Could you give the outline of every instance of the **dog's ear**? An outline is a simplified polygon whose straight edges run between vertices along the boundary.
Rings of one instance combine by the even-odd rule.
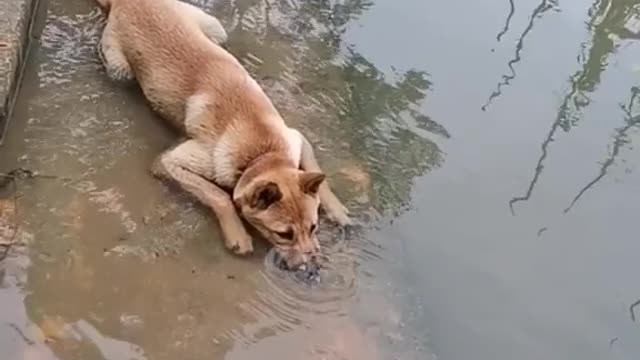
[[[282,199],[282,193],[279,187],[276,183],[269,181],[264,181],[266,182],[261,182],[254,186],[251,192],[248,196],[248,203],[250,207],[261,210],[264,210],[274,203]]]
[[[317,194],[320,186],[325,179],[326,178],[325,174],[316,172],[306,172],[301,174],[299,182],[301,187],[302,191],[307,194],[313,195]]]

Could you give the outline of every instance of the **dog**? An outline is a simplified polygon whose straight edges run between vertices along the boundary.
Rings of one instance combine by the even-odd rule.
[[[311,144],[298,130],[288,127],[266,94],[235,57],[223,48],[228,36],[219,20],[196,7],[177,0],[95,0],[108,16],[99,47],[104,67],[109,78],[116,81],[134,81],[138,83],[152,109],[185,136],[186,140],[160,154],[152,166],[152,173],[158,177],[172,180],[213,210],[220,224],[226,247],[237,255],[247,255],[253,253],[253,241],[244,224],[243,219],[271,243],[290,269],[295,269],[315,258],[321,249],[317,239],[318,211],[321,205],[328,217],[342,226],[350,224],[348,210],[333,193],[315,157]]]

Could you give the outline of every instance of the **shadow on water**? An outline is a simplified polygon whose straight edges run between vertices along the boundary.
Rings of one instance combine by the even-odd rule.
[[[581,45],[582,53],[578,58],[582,67],[570,77],[570,90],[564,97],[558,110],[556,118],[541,146],[541,153],[534,170],[533,176],[524,195],[512,198],[509,202],[511,212],[515,214],[514,205],[520,202],[525,202],[530,199],[544,169],[544,163],[549,154],[549,147],[555,139],[558,129],[568,132],[577,125],[582,117],[582,112],[591,102],[589,95],[595,91],[608,64],[608,58],[624,41],[640,39],[640,35],[625,27],[626,25],[640,19],[638,11],[640,6],[636,1],[618,0],[599,0],[589,11],[589,20],[587,24],[593,35],[589,41]],[[568,212],[583,194],[605,176],[604,174],[579,193],[569,207],[564,212]],[[628,113],[632,109],[627,109],[627,122],[634,122]],[[615,140],[613,151],[617,154],[620,145],[616,146]],[[605,173],[610,164],[603,168]],[[624,137],[625,130],[623,134],[618,136]],[[632,106],[631,100],[628,106]]]
[[[270,265],[264,247],[251,259],[236,259],[223,249],[216,224],[209,212],[178,191],[160,184],[146,172],[155,156],[173,142],[174,136],[151,115],[138,91],[107,82],[94,50],[102,27],[101,16],[90,1],[51,0],[40,44],[34,47],[15,114],[14,128],[1,154],[4,170],[21,167],[72,179],[68,181],[24,180],[16,197],[21,216],[17,225],[4,215],[1,226],[19,226],[25,235],[2,267],[14,266],[23,282],[5,282],[0,291],[2,305],[15,310],[15,318],[0,320],[16,325],[0,331],[0,345],[5,337],[14,344],[7,351],[19,358],[35,348],[42,359],[62,358],[145,359],[196,359],[206,356],[239,359],[261,357],[310,358],[387,359],[386,351],[408,358],[425,358],[417,352],[424,339],[401,335],[403,314],[386,295],[385,247],[367,238],[367,227],[382,216],[395,216],[410,206],[410,191],[415,178],[442,164],[445,157],[435,141],[451,137],[444,127],[418,110],[432,86],[427,73],[411,69],[390,74],[381,71],[342,38],[350,24],[374,5],[371,1],[218,1],[191,1],[218,15],[230,30],[230,49],[260,82],[289,123],[303,130],[318,149],[318,156],[338,191],[362,223],[361,229],[341,236],[326,223],[320,235],[326,249],[327,261],[320,286],[311,287],[298,283]]]

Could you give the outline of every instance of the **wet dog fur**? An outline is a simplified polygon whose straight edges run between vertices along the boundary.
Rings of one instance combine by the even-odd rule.
[[[218,20],[196,7],[176,0],[96,0],[109,16],[99,45],[104,66],[109,77],[117,81],[137,81],[150,105],[159,115],[183,133],[188,139],[161,154],[151,169],[155,175],[172,180],[213,210],[219,221],[227,248],[239,255],[247,255],[253,252],[253,242],[241,218],[250,224],[275,247],[290,268],[296,268],[314,258],[321,251],[316,235],[319,205],[323,207],[329,218],[342,225],[349,224],[348,212],[331,190],[316,160],[310,143],[299,131],[288,127],[264,91],[234,57],[221,46],[227,39],[227,34]]]

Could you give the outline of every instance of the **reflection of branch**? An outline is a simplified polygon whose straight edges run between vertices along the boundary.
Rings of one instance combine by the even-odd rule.
[[[538,181],[544,167],[543,163],[547,156],[548,152],[547,148],[549,144],[553,141],[553,137],[561,122],[557,120],[553,125],[551,129],[541,147],[542,151],[541,157],[539,159],[535,168],[534,176],[531,181],[525,195],[520,197],[516,197],[512,198],[509,202],[510,209],[512,214],[515,215],[514,206],[515,203],[523,201],[528,201],[533,193],[533,190]]]
[[[582,93],[589,82],[589,65],[593,59],[585,59],[583,67],[574,74],[570,80],[571,86],[571,90],[564,98],[558,111],[556,119],[541,146],[542,151],[535,168],[533,177],[530,183],[525,195],[512,198],[509,202],[511,212],[515,215],[514,206],[515,203],[529,200],[538,181],[544,167],[543,164],[548,155],[548,148],[559,128],[563,128],[563,123],[571,117],[570,110],[571,105],[575,106],[578,111],[589,103],[577,103],[575,97]],[[585,56],[586,42],[581,45],[581,54],[578,59],[583,59]],[[595,16],[595,12],[594,7],[599,4],[599,0],[597,0],[590,11],[591,16]],[[565,131],[568,131],[570,125],[566,125]]]
[[[521,35],[517,44],[514,58],[508,62],[510,74],[501,76],[503,77],[503,81],[498,84],[497,88],[490,96],[486,103],[482,107],[482,111],[486,110],[493,100],[501,95],[503,87],[509,85],[511,80],[515,79],[516,75],[514,66],[521,61],[521,52],[524,47],[524,40],[533,28],[535,21],[535,19],[540,17],[547,11],[553,7],[553,4],[548,0],[543,0],[534,10],[527,26]]]
[[[589,190],[596,184],[605,177],[610,166],[614,164],[615,158],[618,156],[620,148],[626,142],[622,139],[626,136],[626,132],[635,125],[640,122],[640,116],[634,120],[634,121],[623,128],[618,130],[618,133],[615,138],[611,155],[610,155],[602,165],[599,175],[587,184],[574,198],[571,203],[569,207],[564,210],[564,213],[568,213],[582,196],[585,193]]]
[[[616,158],[619,154],[621,148],[626,142],[627,132],[632,128],[640,123],[640,115],[635,116],[631,116],[631,112],[635,101],[639,92],[634,92],[628,106],[628,108],[624,110],[627,114],[627,120],[626,118],[627,125],[621,128],[617,129],[617,133],[614,139],[611,154],[602,164],[599,174],[583,188],[581,190],[574,198],[570,205],[564,211],[564,213],[568,213],[583,195],[601,180],[605,177],[610,166],[614,164]]]
[[[503,35],[505,35],[508,30],[509,30],[510,22],[514,14],[515,10],[514,0],[509,0],[510,7],[510,11],[507,17],[504,27],[500,33],[498,33],[497,37],[497,41],[500,42]]]
[[[632,304],[629,308],[629,309],[631,316],[632,321],[635,322],[636,320],[635,312],[634,311],[635,307],[640,306],[640,300],[638,300]]]
[[[582,77],[582,73],[578,71],[572,78],[572,90],[565,97],[557,115],[556,119],[541,146],[541,155],[536,165],[533,177],[529,184],[526,194],[523,196],[512,198],[509,202],[511,212],[515,215],[514,206],[515,203],[529,200],[538,181],[544,167],[543,164],[548,155],[548,145],[552,142],[556,132],[560,128],[562,123],[565,118],[570,102],[571,98],[578,92],[580,80]]]

